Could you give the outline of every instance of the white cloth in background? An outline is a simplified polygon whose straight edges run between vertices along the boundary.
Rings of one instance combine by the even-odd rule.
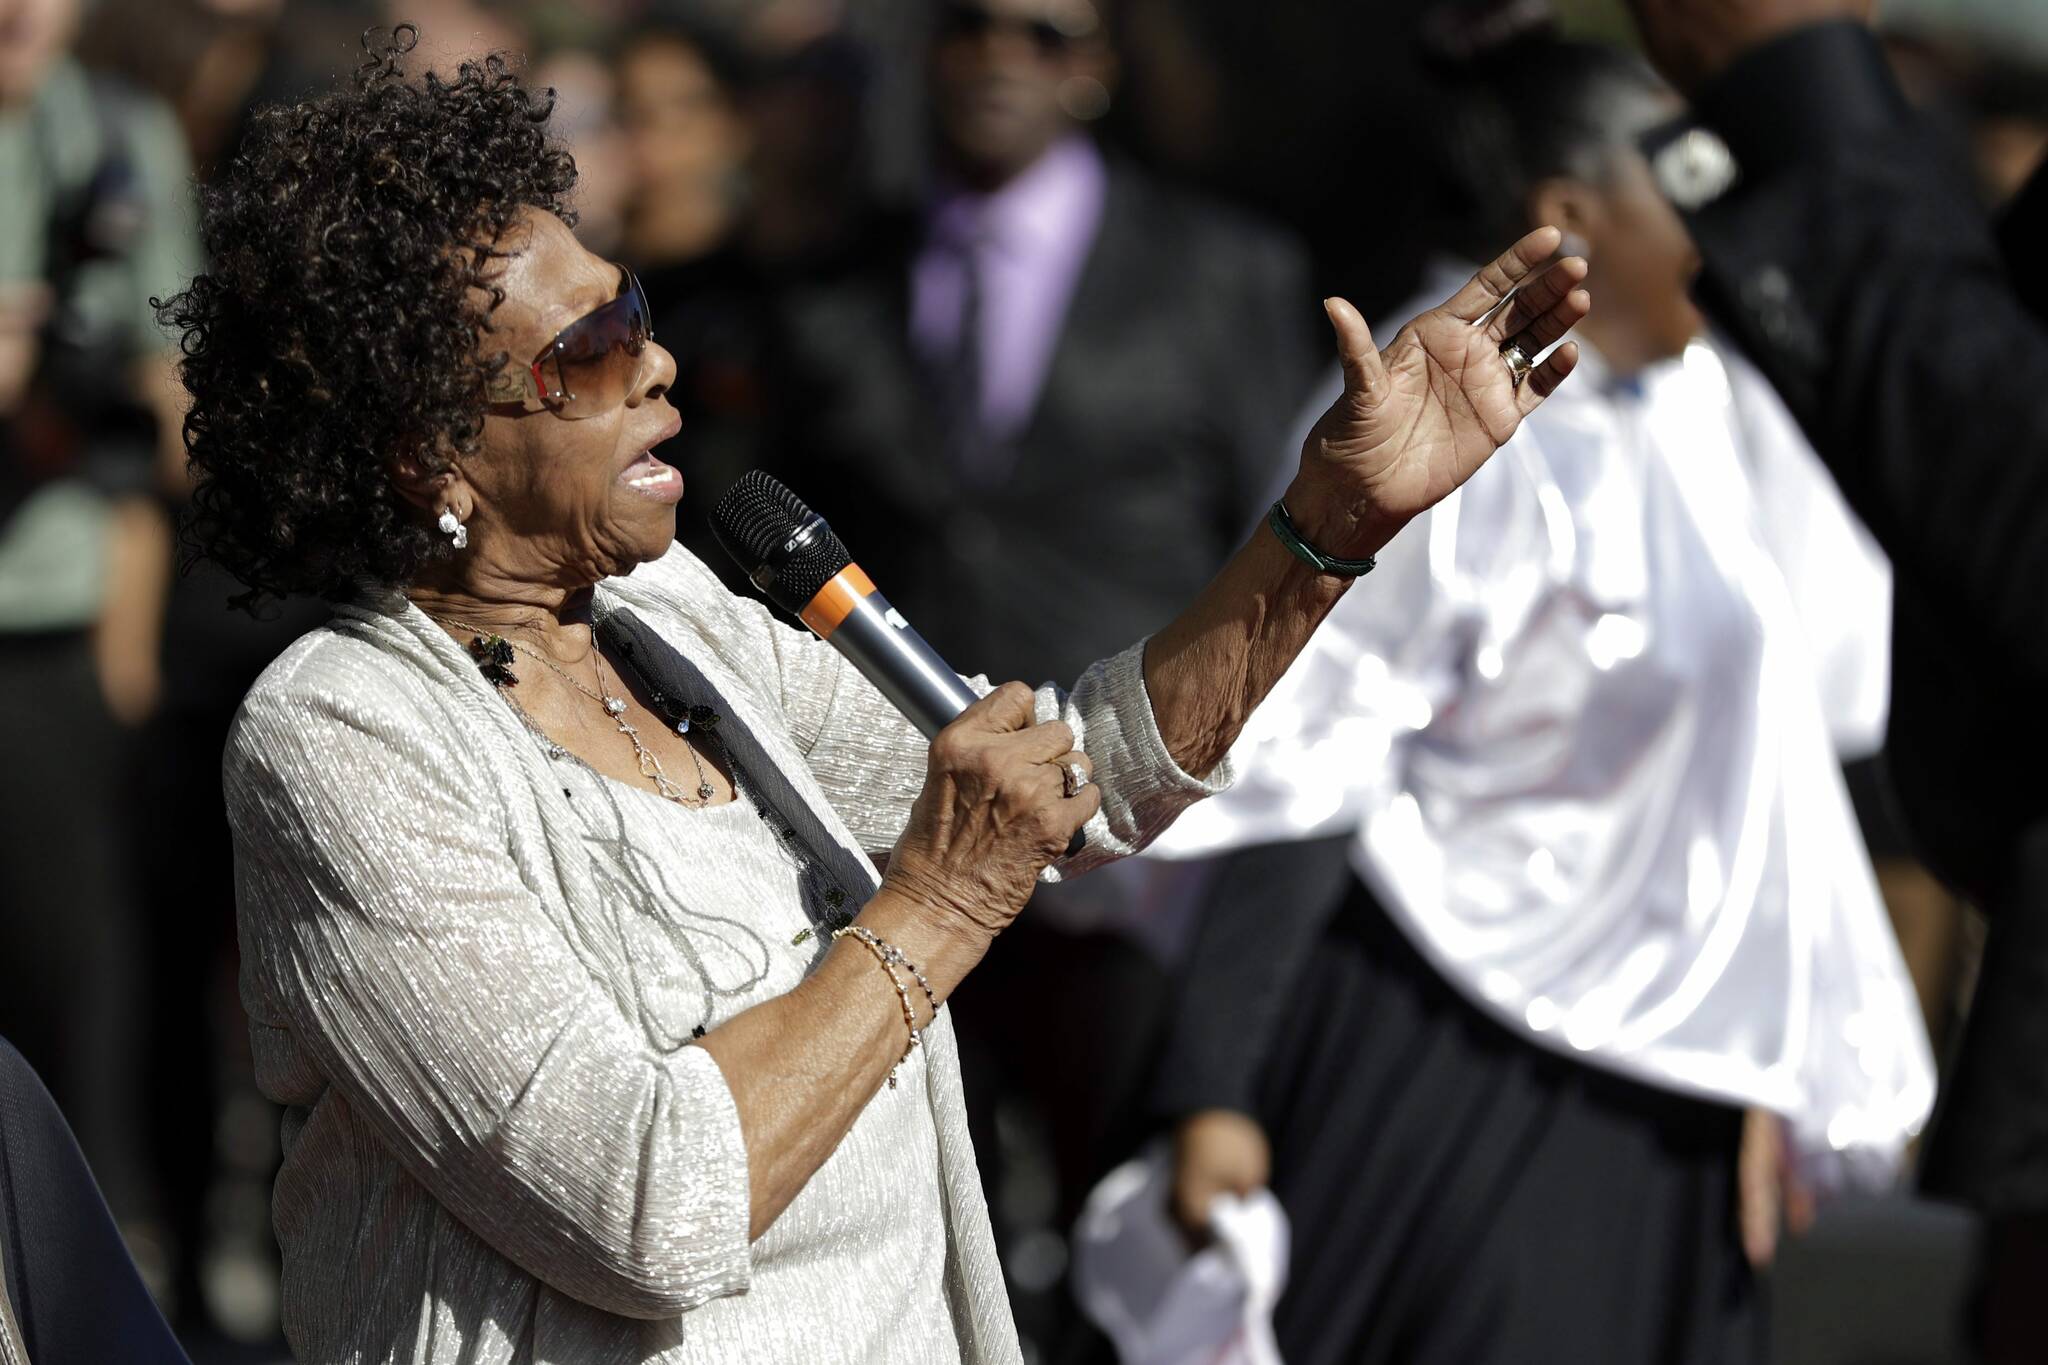
[[[1831,733],[1865,744],[1883,728],[1889,573],[1767,387],[1746,365],[1703,346],[1630,382],[1615,380],[1588,347],[1578,372],[1465,487],[1395,537],[1374,573],[1352,589],[1241,737],[1235,790],[1188,812],[1155,852],[1197,857],[1252,844],[1359,830],[1353,864],[1435,968],[1482,1009],[1543,1045],[1658,1087],[1785,1115],[1816,1182],[1885,1181],[1930,1109],[1935,1075],[1923,1025],[1841,778]],[[1465,277],[1448,269],[1423,292],[1437,299]]]
[[[1168,1146],[1157,1144],[1109,1174],[1093,1190],[1074,1231],[1074,1291],[1088,1317],[1111,1338],[1123,1365],[1281,1365],[1270,1316],[1287,1280],[1290,1231],[1285,1213],[1271,1192],[1262,1189],[1245,1199],[1223,1194],[1212,1203],[1210,1218],[1215,1242],[1192,1254],[1167,1212],[1172,1175]]]
[[[1716,391],[1715,367],[1726,375],[1729,420],[1749,483],[1759,536],[1780,570],[1806,642],[1822,709],[1839,756],[1846,761],[1872,756],[1882,748],[1888,719],[1892,595],[1890,563],[1867,529],[1847,507],[1826,468],[1761,372],[1731,348],[1700,347],[1687,362],[1710,397]]]

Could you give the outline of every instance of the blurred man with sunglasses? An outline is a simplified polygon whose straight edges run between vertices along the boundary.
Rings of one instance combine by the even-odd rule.
[[[1315,312],[1301,257],[1291,243],[1253,221],[1164,185],[1097,145],[1088,128],[1112,101],[1117,68],[1103,14],[1084,0],[948,0],[933,7],[927,66],[932,163],[928,191],[902,219],[877,221],[856,264],[790,289],[787,361],[773,377],[779,413],[799,413],[800,426],[779,438],[792,480],[824,511],[943,652],[1042,668],[1090,657],[1091,642],[1157,623],[1159,605],[1207,577],[1255,515],[1271,457],[1305,381]],[[1114,497],[1071,498],[1076,470],[1110,481]]]
[[[1316,310],[1300,253],[1265,226],[1168,186],[1099,146],[1088,130],[1115,96],[1114,13],[1080,0],[946,0],[933,6],[926,66],[932,169],[928,192],[900,222],[879,221],[857,265],[785,298],[786,364],[770,377],[767,411],[796,424],[763,457],[824,513],[894,601],[946,656],[1034,675],[1082,666],[1113,642],[1149,632],[1214,571],[1250,526],[1307,380]],[[993,1130],[999,1102],[1008,1132],[1043,1132],[1054,1167],[1055,1205],[1024,1219],[998,1198],[996,1218],[1006,1251],[1064,1221],[1113,1145],[1147,1060],[1165,977],[1144,950],[1100,927],[1159,894],[1141,872],[1041,897],[959,1006],[970,1101],[990,1191],[1000,1190],[1005,1153]],[[1074,1004],[1038,1011],[1047,1020],[1072,1019],[1071,1036],[1002,1037],[1010,995],[1051,989]],[[1065,1312],[1053,1273],[1033,1278],[1033,1258],[1010,1256],[1021,1330],[1041,1336],[1033,1302]]]

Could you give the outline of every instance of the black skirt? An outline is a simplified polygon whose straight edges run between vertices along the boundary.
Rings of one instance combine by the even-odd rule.
[[[1436,973],[1361,886],[1331,923],[1288,1006],[1262,1081],[1261,1116],[1274,1143],[1274,1188],[1293,1222],[1293,1271],[1275,1323],[1288,1365],[1546,1365],[1742,1365],[1764,1359],[1766,1316],[1737,1237],[1735,1168],[1742,1120],[1740,1111],[1653,1089],[1544,1050],[1479,1012]]]

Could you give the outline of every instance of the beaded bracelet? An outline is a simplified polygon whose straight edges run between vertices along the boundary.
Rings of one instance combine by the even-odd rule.
[[[888,955],[894,948],[860,926],[847,926],[834,931],[833,940],[851,936],[863,943],[880,963],[900,998],[910,1038],[903,1053],[892,1067],[887,1079],[888,1087],[894,1090],[898,1085],[898,1070],[909,1059],[913,1050],[923,1041],[916,1024],[914,1010],[909,991],[890,963]]]
[[[939,1009],[939,1003],[925,975],[896,946],[874,934],[864,926],[851,925],[842,931],[862,940],[890,966],[903,968],[915,979],[927,1000],[934,1021]],[[917,1031],[921,1041],[922,1031]]]

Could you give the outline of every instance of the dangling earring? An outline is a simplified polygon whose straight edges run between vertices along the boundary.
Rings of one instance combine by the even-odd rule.
[[[459,550],[466,548],[468,541],[468,533],[466,527],[452,510],[444,510],[440,515],[437,524],[439,530],[451,537],[453,548]]]
[[[1091,122],[1101,118],[1108,112],[1111,104],[1111,93],[1101,80],[1093,76],[1077,75],[1062,80],[1056,90],[1056,100],[1066,114],[1078,122]]]

